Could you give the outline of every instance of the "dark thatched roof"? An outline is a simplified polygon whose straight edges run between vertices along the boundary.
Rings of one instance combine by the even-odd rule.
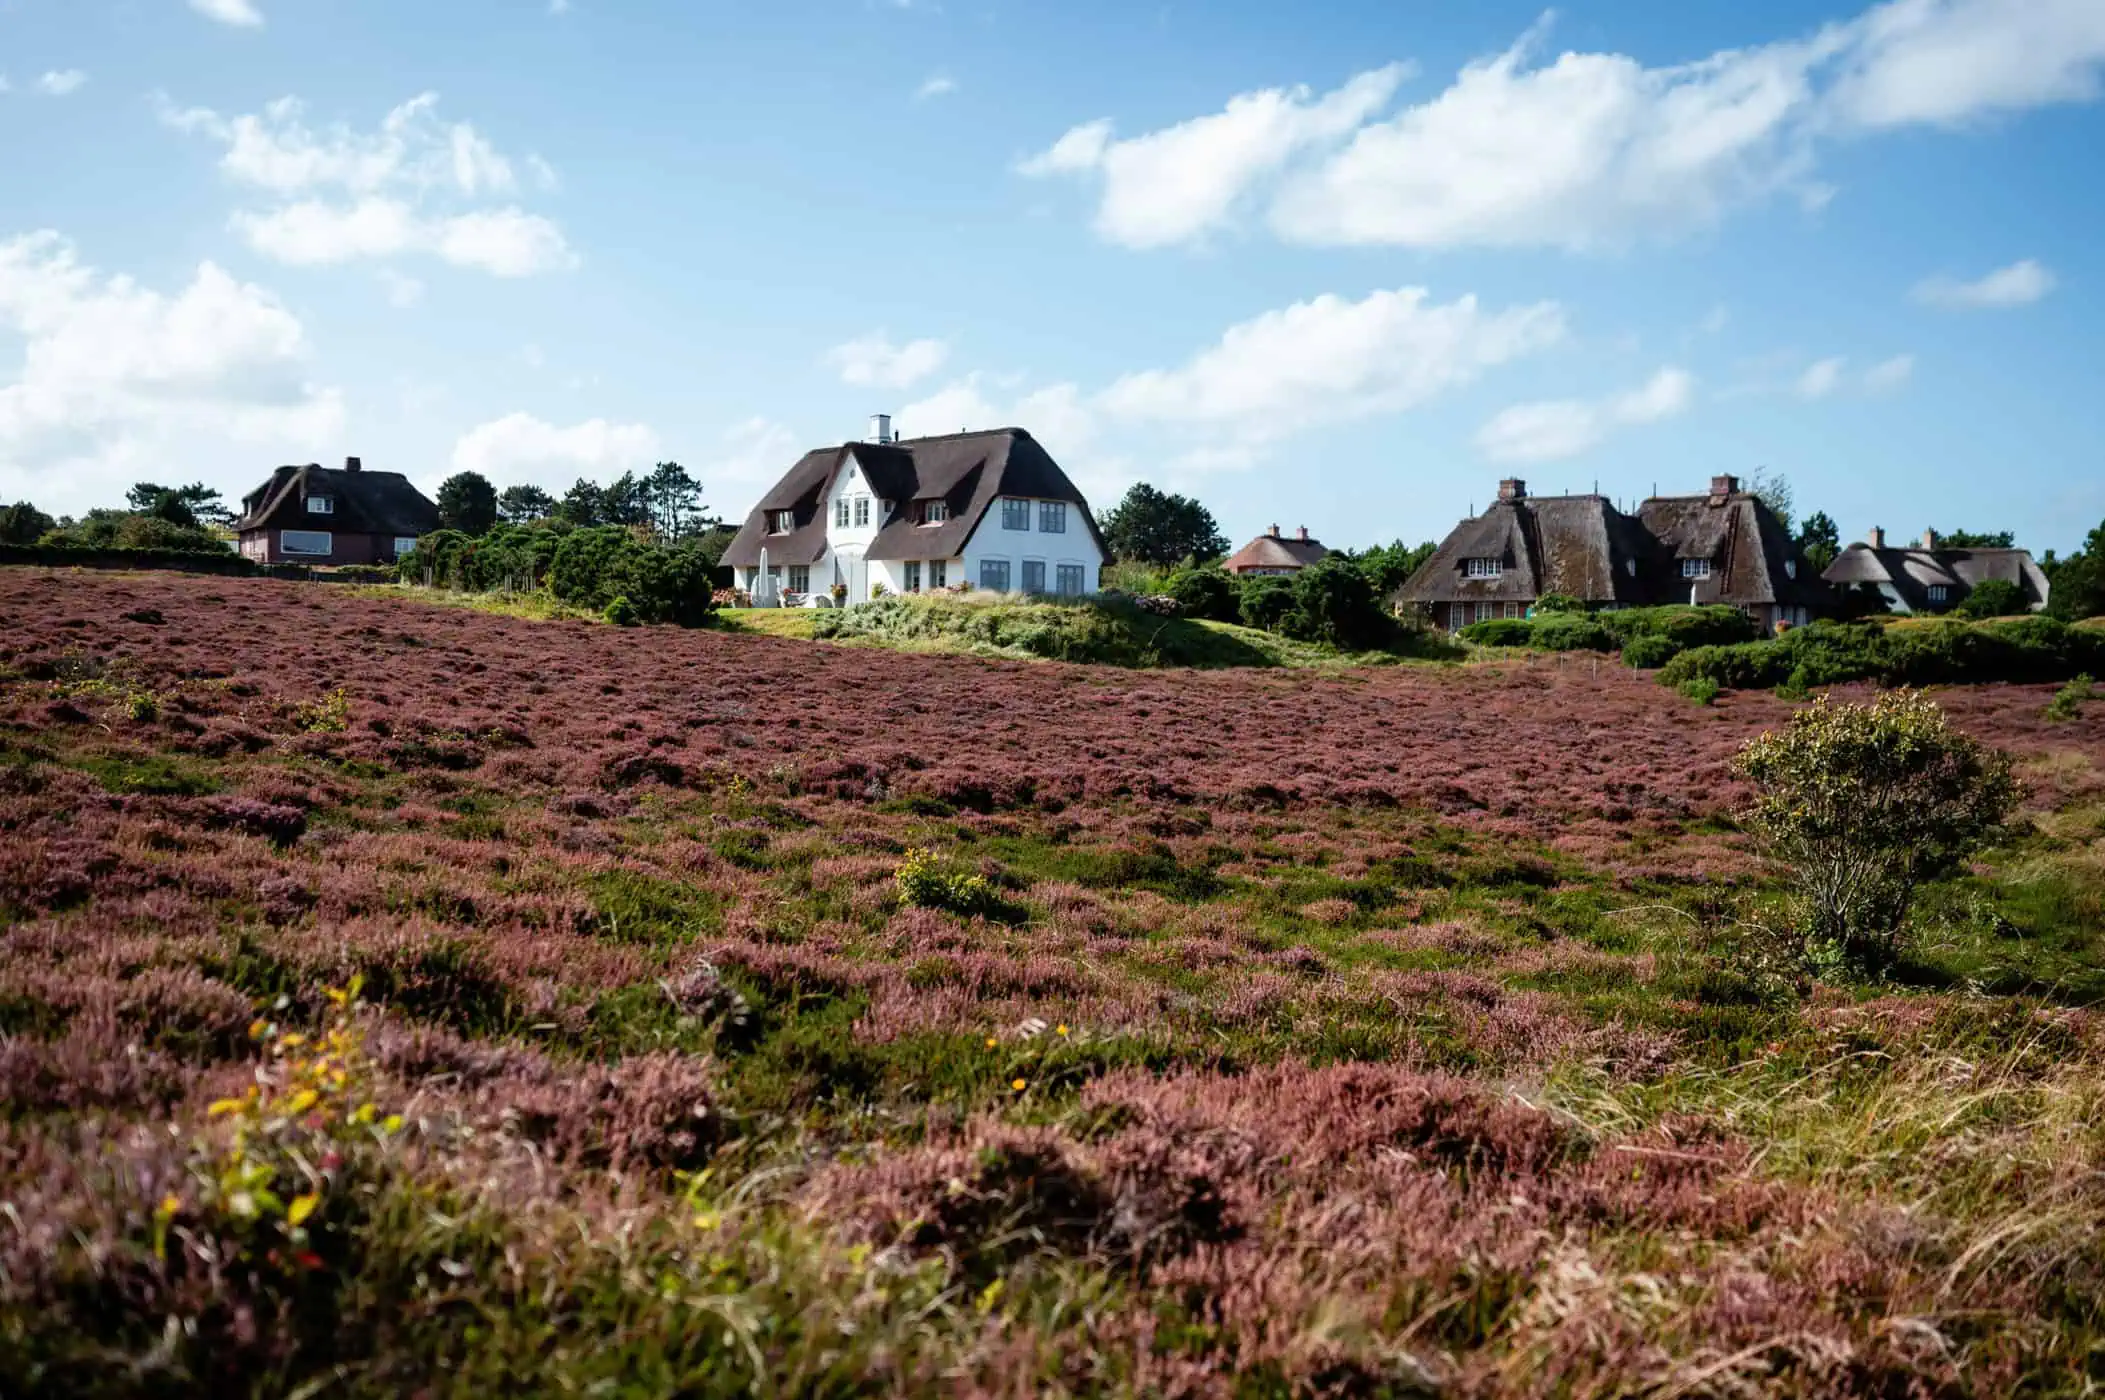
[[[313,464],[278,467],[266,482],[243,498],[243,515],[232,527],[238,532],[271,529],[313,529],[337,533],[419,537],[440,528],[438,507],[398,472],[326,468]],[[335,508],[327,514],[310,513],[305,504],[309,495],[331,497]]]
[[[1645,601],[1638,572],[1651,546],[1638,523],[1618,512],[1604,496],[1578,496],[1501,498],[1479,516],[1463,521],[1399,590],[1396,600],[1408,603],[1443,603],[1457,601],[1530,601],[1551,593],[1563,593],[1590,603],[1633,603]],[[1499,560],[1498,577],[1469,577],[1466,561],[1477,558]]]
[[[1948,590],[1942,607],[1958,603],[1977,585],[1995,578],[2018,585],[2029,608],[2043,607],[2049,596],[2049,581],[2027,550],[2015,548],[1894,548],[1855,542],[1843,550],[1822,576],[1828,583],[1840,586],[1866,584],[1891,586],[1913,611],[1928,611],[1941,605],[1930,602],[1928,588],[1940,585]]]
[[[1023,428],[1003,429],[906,440],[888,444],[852,442],[808,452],[761,498],[722,556],[724,566],[754,567],[764,546],[771,564],[810,564],[823,557],[828,543],[823,507],[831,484],[851,454],[882,501],[880,529],[864,551],[865,558],[891,560],[956,558],[994,501],[1005,496],[1069,502],[1077,508],[1100,553],[1109,554],[1086,500],[1041,445]],[[935,525],[920,524],[922,504],[939,500],[948,504],[948,519]],[[787,533],[769,534],[768,514],[784,510],[792,512],[792,528]]]
[[[1779,517],[1755,494],[1736,491],[1722,494],[1650,498],[1639,506],[1638,517],[1660,548],[1654,558],[1653,589],[1656,601],[1821,607],[1829,603],[1831,591],[1808,567]],[[1685,579],[1681,573],[1681,560],[1709,559],[1712,566],[1708,579]]]

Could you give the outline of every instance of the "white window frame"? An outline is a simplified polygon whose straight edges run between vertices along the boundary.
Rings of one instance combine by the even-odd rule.
[[[928,567],[928,587],[932,590],[941,589],[947,587],[947,560],[929,560]]]
[[[834,523],[836,528],[848,528],[850,523],[850,507],[848,498],[842,497],[836,500],[835,507],[835,518]]]
[[[810,565],[788,565],[788,592],[800,594],[808,593],[810,589]]]
[[[794,532],[794,510],[776,510],[768,512],[767,531],[770,535],[779,535]]]
[[[1085,590],[1086,574],[1084,565],[1061,563],[1055,567],[1056,590],[1059,596],[1080,596]]]
[[[935,525],[948,521],[948,511],[947,500],[932,500],[923,503],[921,525]]]
[[[1002,527],[1005,531],[1016,532],[1031,532],[1030,509],[1031,503],[1027,498],[1002,497]]]
[[[333,497],[326,495],[311,494],[305,497],[305,508],[309,514],[333,514]]]
[[[865,495],[859,495],[853,498],[854,506],[854,528],[867,528],[870,522],[870,512],[871,498]]]
[[[1470,624],[1470,605],[1465,602],[1456,601],[1449,604],[1449,631],[1458,631]]]
[[[393,541],[395,554],[398,558],[413,551],[417,543],[417,536],[396,536]]]
[[[922,566],[920,560],[905,561],[903,578],[904,588],[908,593],[918,592],[921,586]]]
[[[1066,503],[1062,501],[1043,500],[1039,502],[1037,528],[1040,533],[1066,533]]]
[[[1013,579],[1010,561],[1006,558],[989,557],[980,559],[978,587],[983,590],[1004,593],[1009,592]],[[991,582],[992,572],[998,569],[999,584]]]
[[[328,531],[279,530],[279,548],[282,553],[314,557],[333,555],[333,533]],[[320,548],[302,548],[292,542],[295,537],[321,541]]]
[[[1502,576],[1502,560],[1494,558],[1481,558],[1473,557],[1465,560],[1465,575],[1471,578],[1498,578]]]
[[[1684,579],[1691,580],[1709,579],[1712,572],[1712,561],[1707,558],[1684,558],[1681,562],[1681,574]]]

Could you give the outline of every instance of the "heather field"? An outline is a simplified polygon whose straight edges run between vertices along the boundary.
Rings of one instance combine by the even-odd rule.
[[[915,654],[742,633],[531,620],[308,584],[0,569],[0,1396],[948,1395],[1650,1397],[2084,1395],[2105,1383],[2105,703],[2046,718],[2055,686],[1975,686],[1936,694],[1961,729],[2011,752],[2028,787],[2023,820],[1967,869],[1923,892],[1910,958],[1885,982],[1814,982],[1763,952],[1781,891],[1735,824],[1734,753],[1792,711],[1766,692],[1695,705],[1640,673],[1582,658],[1313,670],[1151,671]]]

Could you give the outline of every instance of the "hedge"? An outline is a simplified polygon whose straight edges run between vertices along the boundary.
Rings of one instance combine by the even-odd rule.
[[[1658,680],[1669,687],[1704,678],[1731,690],[1782,686],[1798,690],[1865,680],[1891,685],[2062,682],[2105,665],[2105,630],[2070,626],[2049,616],[1970,623],[1955,621],[1886,625],[1875,622],[1821,623],[1792,631],[1775,640],[1694,648],[1672,659],[1659,671]]]
[[[393,582],[395,575],[392,567],[380,565],[352,566],[326,572],[303,564],[263,564],[229,551],[100,548],[76,546],[0,544],[0,565],[11,565],[122,570],[165,570],[217,575],[358,583]]]

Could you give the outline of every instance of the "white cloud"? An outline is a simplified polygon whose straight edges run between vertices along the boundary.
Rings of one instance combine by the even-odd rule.
[[[1911,379],[1916,359],[1910,354],[1900,354],[1883,361],[1867,370],[1863,379],[1865,391],[1875,394],[1896,391]]]
[[[784,425],[757,416],[732,425],[722,435],[718,454],[696,471],[707,491],[725,483],[759,487],[773,483],[802,450],[797,436]]]
[[[1665,366],[1639,388],[1600,400],[1556,400],[1513,405],[1493,417],[1476,434],[1476,445],[1488,459],[1504,462],[1538,462],[1570,458],[1601,444],[1616,428],[1653,423],[1682,413],[1693,403],[1695,380],[1686,370]]]
[[[0,378],[0,498],[32,498],[49,509],[78,509],[103,502],[129,472],[157,466],[218,475],[230,456],[308,460],[320,443],[342,432],[342,395],[309,382],[307,340],[299,320],[275,296],[206,262],[180,291],[164,294],[82,264],[72,243],[49,231],[0,242],[0,328],[20,335],[24,348],[20,371],[11,379]]]
[[[1424,288],[1376,292],[1357,302],[1326,294],[1230,327],[1219,341],[1180,368],[1126,375],[1103,393],[1103,407],[1117,417],[1215,427],[1249,438],[1275,437],[1309,426],[1411,408],[1474,379],[1481,370],[1544,349],[1564,337],[1562,310],[1548,302],[1486,314],[1471,295],[1445,304],[1429,304]]]
[[[226,147],[220,166],[228,179],[276,198],[268,208],[236,211],[231,224],[257,251],[289,263],[309,266],[417,253],[501,277],[519,277],[576,267],[578,259],[555,222],[511,204],[488,203],[515,194],[520,183],[511,161],[469,123],[444,123],[436,117],[437,96],[428,93],[396,106],[370,134],[339,124],[322,131],[308,127],[297,99],[279,99],[259,113],[226,118],[208,109],[179,109],[162,99],[161,119],[175,129],[208,137]],[[556,187],[556,173],[539,156],[528,156],[526,165],[543,190]]]
[[[87,73],[77,69],[58,71],[47,71],[38,79],[37,88],[46,95],[57,97],[68,96],[87,83]]]
[[[915,95],[916,101],[923,101],[953,93],[957,90],[957,83],[948,76],[940,73],[930,76],[917,90]]]
[[[264,17],[252,0],[190,0],[191,8],[204,16],[224,24],[239,27],[261,27],[264,23]]]
[[[1072,128],[1047,150],[1021,164],[1022,173],[1033,176],[1101,172],[1105,189],[1096,227],[1108,240],[1136,247],[1158,246],[1199,236],[1227,219],[1246,195],[1297,156],[1344,139],[1389,101],[1407,73],[1403,65],[1393,65],[1355,77],[1336,91],[1317,99],[1308,88],[1271,89],[1233,97],[1222,112],[1128,140],[1114,140],[1108,119]]]
[[[1829,357],[1816,362],[1808,367],[1798,378],[1794,387],[1798,396],[1810,400],[1817,400],[1830,396],[1841,386],[1845,360],[1840,357]]]
[[[1835,192],[1814,175],[1822,146],[1912,124],[1948,125],[1998,113],[2096,98],[2105,66],[2105,7],[2096,0],[1893,0],[1811,34],[1656,68],[1617,53],[1565,52],[1542,62],[1546,18],[1505,52],[1469,63],[1442,92],[1383,116],[1401,78],[1394,66],[1364,73],[1321,102],[1302,89],[1260,91],[1232,98],[1221,112],[1120,141],[1108,119],[1077,127],[1023,166],[1024,173],[1101,175],[1097,230],[1110,241],[1146,247],[1198,239],[1261,207],[1273,232],[1289,242],[1324,245],[1604,247],[1670,236],[1712,224],[1734,209],[1787,192],[1815,208]]]
[[[2057,279],[2049,269],[2035,260],[2026,259],[1988,273],[1973,282],[1960,281],[1944,276],[1932,277],[1918,284],[1912,293],[1916,299],[1928,304],[1954,308],[2001,308],[2030,304],[2043,298],[2054,288]]]
[[[945,342],[927,337],[896,346],[883,331],[876,331],[834,347],[826,354],[825,361],[838,371],[844,383],[856,386],[906,388],[938,370],[947,358],[948,348]]]
[[[617,476],[626,471],[647,471],[661,455],[661,442],[656,432],[644,424],[617,424],[598,417],[569,427],[558,427],[528,413],[518,412],[471,429],[458,440],[450,457],[453,471],[478,471],[500,487],[529,483],[559,491],[579,477],[598,478]]]

